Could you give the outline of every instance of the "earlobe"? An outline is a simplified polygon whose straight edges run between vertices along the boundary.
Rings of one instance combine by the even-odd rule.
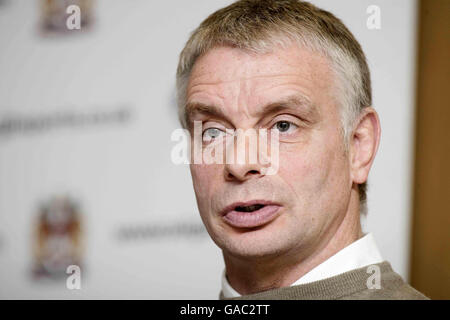
[[[351,139],[351,169],[353,182],[359,184],[366,182],[368,175],[376,154],[380,140],[381,130],[379,118],[377,112],[371,107],[367,107],[362,111],[354,130]]]

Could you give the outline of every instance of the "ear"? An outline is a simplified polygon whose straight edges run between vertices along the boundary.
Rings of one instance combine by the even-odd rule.
[[[353,183],[361,184],[367,181],[368,175],[378,149],[381,132],[380,121],[377,112],[371,107],[366,107],[362,112],[356,124],[350,141],[351,163],[351,172]]]

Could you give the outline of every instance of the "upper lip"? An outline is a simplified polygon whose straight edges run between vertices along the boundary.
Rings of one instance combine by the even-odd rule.
[[[263,205],[280,205],[271,201],[263,200],[250,200],[252,201],[239,202],[235,202],[227,206],[223,209],[221,210],[221,214],[222,216],[227,214],[229,212],[235,210],[236,207],[241,206],[248,206],[260,204]]]

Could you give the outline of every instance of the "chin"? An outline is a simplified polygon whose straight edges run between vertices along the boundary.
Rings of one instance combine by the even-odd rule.
[[[283,233],[275,232],[274,228],[270,228],[266,226],[257,230],[251,230],[243,232],[231,232],[224,234],[216,235],[213,239],[217,246],[223,250],[223,254],[246,259],[267,258],[280,255],[287,251],[295,245],[288,237],[283,237]]]
[[[270,259],[281,255],[288,250],[286,246],[278,245],[278,246],[273,244],[268,247],[268,243],[264,243],[247,245],[242,243],[229,243],[222,247],[223,254],[226,255],[242,259],[250,260],[263,259]]]

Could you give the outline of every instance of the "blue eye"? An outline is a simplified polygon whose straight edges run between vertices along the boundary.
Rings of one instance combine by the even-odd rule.
[[[217,128],[209,128],[205,130],[204,131],[202,137],[202,138],[204,142],[208,142],[215,139],[219,138],[224,132],[221,130]]]

